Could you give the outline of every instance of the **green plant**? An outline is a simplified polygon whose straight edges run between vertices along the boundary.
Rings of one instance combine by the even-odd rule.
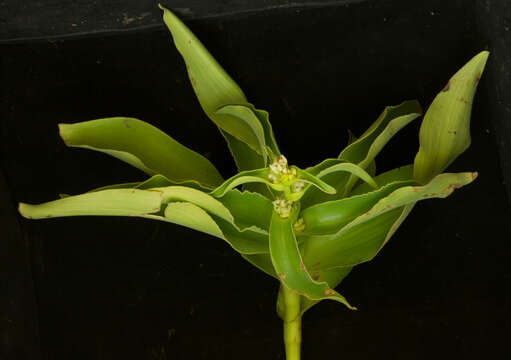
[[[60,125],[60,135],[68,146],[87,148],[103,152],[120,159],[150,175],[145,182],[113,185],[38,205],[19,204],[19,212],[30,219],[83,215],[136,216],[179,224],[225,240],[249,262],[281,282],[276,309],[284,324],[284,337],[287,360],[295,360],[300,358],[301,318],[305,311],[322,300],[331,299],[342,303],[351,309],[356,309],[335,289],[355,265],[371,260],[387,242],[411,211],[416,202],[426,199],[447,197],[452,191],[473,181],[478,173],[441,173],[470,144],[469,125],[472,100],[488,56],[487,51],[478,54],[453,76],[428,109],[420,130],[420,148],[413,163],[375,176],[375,157],[396,132],[421,115],[421,108],[417,101],[408,101],[396,106],[387,107],[369,129],[357,139],[353,139],[337,158],[332,158],[306,169],[290,166],[279,150],[266,112],[251,105],[241,90],[184,24],[170,11],[161,7],[175,44],[185,61],[192,86],[205,113],[217,126],[225,138],[239,170],[238,174],[225,181],[216,169],[206,158],[182,145],[156,128],[137,119],[121,117]]]

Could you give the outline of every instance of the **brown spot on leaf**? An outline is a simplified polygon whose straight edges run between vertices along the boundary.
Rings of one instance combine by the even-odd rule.
[[[476,83],[479,82],[480,78],[481,80],[482,72],[479,72],[476,78]]]
[[[459,98],[458,100],[463,103],[468,104],[469,104],[471,103],[467,100],[463,98]]]
[[[191,44],[192,40],[190,39],[189,38],[188,43]]]
[[[320,275],[318,274],[320,273],[316,273],[312,274],[312,279],[316,281],[319,280]]]
[[[300,260],[300,268],[301,270],[305,270],[305,266],[302,260]]]
[[[331,295],[335,292],[331,289],[326,289],[324,292],[325,295]]]
[[[442,92],[447,92],[449,90],[450,86],[450,81],[449,81],[442,90]]]
[[[478,172],[473,172],[472,175],[472,179],[476,179],[478,176]]]
[[[279,274],[279,278],[282,280],[284,280],[286,278],[286,274],[282,273],[283,274]]]
[[[448,131],[449,134],[455,135],[458,133],[455,131]]]

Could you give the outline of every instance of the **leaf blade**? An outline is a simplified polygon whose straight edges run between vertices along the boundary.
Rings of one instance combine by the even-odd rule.
[[[180,182],[194,180],[207,186],[213,187],[219,185],[223,180],[217,169],[203,156],[182,145],[160,130],[153,126],[138,119],[123,117],[115,117],[88,121],[72,124],[59,124],[60,134],[67,146],[86,148],[106,153],[128,163],[150,175],[162,174],[173,181]]]
[[[342,303],[351,309],[354,309],[341,294],[330,288],[326,282],[318,282],[314,281],[306,269],[301,257],[292,227],[292,218],[281,218],[275,211],[272,217],[270,228],[269,244],[271,259],[275,270],[279,277],[283,285],[312,300],[331,299]]]
[[[484,51],[475,56],[457,72],[451,78],[442,91],[437,95],[428,109],[421,125],[419,136],[420,146],[414,162],[414,178],[420,182],[425,183],[448,167],[454,160],[470,146],[470,120],[473,100],[479,80],[485,67],[490,52]]]

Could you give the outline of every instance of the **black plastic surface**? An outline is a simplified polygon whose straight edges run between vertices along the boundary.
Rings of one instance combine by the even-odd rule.
[[[492,53],[477,92],[472,120],[472,147],[451,166],[450,171],[479,171],[479,179],[445,199],[420,203],[383,251],[372,262],[356,267],[338,290],[360,309],[354,313],[333,302],[323,302],[304,316],[303,359],[421,359],[442,358],[476,359],[509,355],[508,336],[511,330],[511,244],[510,205],[503,179],[509,178],[509,48],[506,44],[509,5],[496,2],[431,0],[426,4],[384,0],[306,9],[290,8],[190,21],[190,27],[245,91],[250,101],[269,112],[280,147],[291,163],[304,167],[338,154],[348,140],[347,129],[360,136],[385,106],[416,98],[426,107],[452,74],[478,51],[488,48]],[[36,296],[32,324],[39,331],[42,359],[283,359],[281,324],[275,312],[277,283],[245,262],[220,240],[168,224],[137,219],[84,217],[32,221],[2,217],[2,228],[20,226],[18,237],[28,239],[31,263],[22,269],[33,277]],[[58,136],[57,123],[82,121],[106,116],[125,115],[145,119],[211,159],[227,178],[235,171],[223,139],[201,111],[188,82],[184,66],[165,29],[151,29],[122,35],[2,45],[1,164],[9,191],[6,208],[13,209],[18,201],[38,203],[55,199],[59,193],[79,193],[101,185],[143,179],[141,172],[105,155],[81,149],[66,148]],[[418,120],[396,136],[377,159],[378,172],[411,162],[418,147]],[[19,349],[20,359],[38,358],[35,350],[23,344],[38,337],[29,330],[30,340],[4,326],[13,336],[12,349]],[[15,255],[23,262],[26,252]]]

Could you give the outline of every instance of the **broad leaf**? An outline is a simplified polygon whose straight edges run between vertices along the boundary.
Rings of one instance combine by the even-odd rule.
[[[268,231],[273,209],[273,205],[269,199],[259,194],[246,191],[240,192],[239,190],[233,189],[217,200],[222,203],[231,213],[237,226],[242,229],[254,226],[261,229]]]
[[[346,225],[362,214],[368,211],[379,201],[398,189],[402,187],[411,185],[416,183],[413,181],[407,181],[403,182],[394,182],[383,187],[377,190],[360,195],[333,201],[326,202],[314,205],[300,212],[305,225],[304,235],[318,235],[335,234],[339,231]]]
[[[313,167],[304,170],[309,174],[314,175],[328,183],[332,184],[341,179],[347,180],[351,174],[355,176],[355,177],[360,178],[371,186],[376,189],[377,185],[369,174],[363,169],[357,165],[345,161],[340,159],[327,159]],[[319,199],[326,200],[324,196],[320,196],[318,190],[307,187],[301,200],[303,207],[308,207],[319,202]]]
[[[454,160],[470,146],[470,121],[472,104],[479,80],[484,70],[489,53],[484,51],[474,57],[452,77],[444,88],[436,97],[428,109],[421,125],[419,136],[420,146],[414,162],[414,178],[420,182],[425,183],[448,167]]]
[[[217,116],[224,117],[231,120],[232,123],[231,128],[237,129],[236,133],[240,133],[248,128],[250,130],[245,137],[251,139],[250,143],[246,142],[250,147],[263,157],[265,163],[267,158],[266,151],[265,137],[264,130],[258,118],[254,113],[251,108],[243,105],[227,105],[216,110],[215,115]],[[255,144],[256,148],[255,149],[249,144]],[[227,131],[231,134],[234,135],[232,131]]]
[[[349,308],[353,308],[346,300],[346,299],[328,286],[327,282],[318,282],[312,279],[305,266],[300,254],[292,226],[293,218],[281,218],[275,211],[271,219],[269,242],[271,259],[275,270],[279,278],[283,285],[289,288],[311,300],[331,299],[343,303]]]
[[[410,165],[402,166],[380,174],[374,178],[374,180],[377,184],[379,188],[393,182],[406,181],[413,181],[413,166],[411,163]],[[350,192],[350,197],[374,191],[373,187],[366,183],[362,183]]]
[[[207,192],[211,191],[212,188],[202,185],[196,181],[190,180],[192,181],[175,182],[160,174],[153,176],[146,180],[142,182],[137,182],[125,183],[110,185],[105,186],[88,191],[89,192],[94,192],[111,189],[130,188],[134,188],[144,190],[152,188],[161,187],[174,186],[172,185],[184,186]]]
[[[250,218],[246,216],[236,223],[228,208],[215,198],[199,190],[180,186],[171,186],[146,190],[132,189],[114,189],[91,192],[37,205],[20,204],[19,212],[25,217],[36,219],[68,216],[89,215],[136,216],[175,223],[224,239],[237,251],[244,254],[260,254],[269,252],[268,241],[268,225],[264,228],[257,227],[264,221],[268,224],[269,220],[261,218],[259,223],[250,224]],[[242,196],[244,201],[262,210],[264,206],[268,207],[269,199],[263,206],[261,199],[255,199],[255,196]]]
[[[379,153],[391,138],[402,128],[422,114],[422,109],[417,101],[406,101],[399,105],[395,106],[387,107],[373,125],[358,139],[344,150],[340,154],[339,158],[357,164],[364,169],[369,167]],[[352,174],[345,184],[343,184],[345,197],[350,191],[358,179]]]
[[[267,111],[263,110],[257,109],[251,104],[248,104],[258,118],[259,119],[264,131],[264,136],[266,145],[267,145],[273,154],[273,157],[279,157],[281,154],[276,141],[271,124],[269,120],[269,115]]]
[[[163,19],[171,33],[176,47],[185,61],[190,81],[201,106],[208,117],[222,130],[237,164],[246,170],[254,168],[245,165],[243,159],[254,155],[249,155],[251,150],[256,153],[260,152],[260,141],[258,134],[254,133],[252,125],[230,114],[217,113],[218,109],[230,105],[237,105],[250,106],[245,96],[239,87],[223,69],[203,45],[187,27],[169,10],[160,5],[159,6],[164,12]],[[247,145],[246,149],[231,141],[230,136]],[[259,154],[262,158],[264,154]]]
[[[234,222],[233,216],[225,206],[219,201],[213,197],[201,191],[190,188],[179,186],[168,186],[170,187],[154,188],[150,189],[150,191],[155,191],[161,193],[163,203],[176,202],[187,202],[195,204],[209,213],[232,223]]]
[[[318,270],[311,272],[311,275],[314,280],[321,282],[327,282],[329,286],[333,289],[337,287],[347,275],[351,272],[352,268],[350,267],[346,267],[342,268],[333,268],[325,270]],[[301,297],[301,316],[309,309],[313,306],[320,302],[322,300],[310,300],[305,297]]]
[[[113,190],[107,190],[74,196],[70,196],[57,200],[37,205],[33,205],[22,203],[19,204],[19,210],[20,214],[29,219],[40,219],[67,216],[100,215],[105,216],[136,216],[148,213],[159,212],[161,205],[161,193],[132,189],[117,189]]]
[[[326,269],[334,267],[350,267],[373,258],[388,239],[387,235],[394,232],[407,214],[412,208],[408,205],[413,205],[418,201],[430,198],[444,198],[451,194],[453,190],[469,183],[476,177],[476,173],[460,173],[456,174],[440,174],[429,183],[423,186],[409,186],[401,187],[377,202],[371,209],[360,215],[340,229],[336,234],[312,236],[308,237],[303,244],[303,251],[305,263],[311,266],[311,270]]]
[[[225,194],[230,190],[240,185],[251,183],[262,183],[267,185],[277,190],[282,191],[284,187],[282,184],[275,184],[270,181],[268,177],[270,172],[269,168],[260,169],[245,171],[241,172],[234,176],[228,179],[221,185],[211,192],[210,194],[215,197],[221,197]]]
[[[162,174],[173,181],[178,182],[193,180],[206,186],[214,187],[222,182],[222,178],[218,171],[206,158],[182,145],[160,130],[153,126],[138,119],[122,117],[115,117],[70,124],[59,124],[60,134],[67,146],[86,148],[106,153],[126,162],[150,175]]]

